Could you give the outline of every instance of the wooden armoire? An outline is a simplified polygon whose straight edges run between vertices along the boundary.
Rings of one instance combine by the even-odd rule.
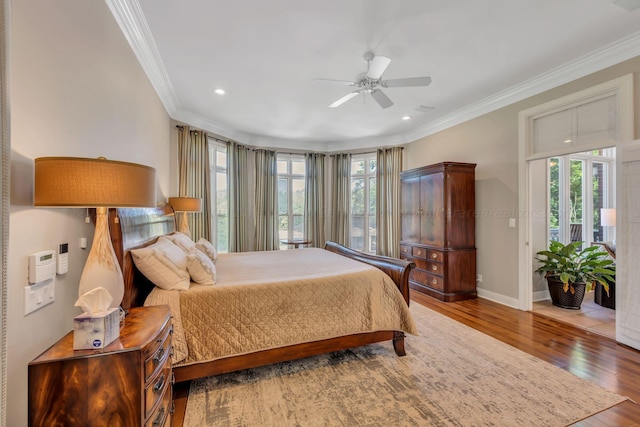
[[[476,285],[475,208],[475,164],[450,162],[444,162],[401,172],[402,196],[402,230],[400,246],[401,258],[415,262],[416,266],[411,272],[409,284],[411,288],[444,301],[455,301],[477,297]]]

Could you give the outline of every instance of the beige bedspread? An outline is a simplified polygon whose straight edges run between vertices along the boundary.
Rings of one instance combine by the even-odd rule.
[[[297,250],[220,254],[216,263],[217,281],[213,286],[192,285],[188,291],[168,291],[157,288],[153,290],[144,305],[170,304],[174,319],[174,364],[185,365],[223,357],[363,332],[394,330],[417,334],[415,325],[403,297],[391,279],[379,269],[322,249],[306,248]]]

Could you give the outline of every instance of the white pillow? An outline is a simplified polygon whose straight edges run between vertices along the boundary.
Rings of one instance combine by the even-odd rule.
[[[196,248],[196,244],[192,241],[190,237],[180,232],[175,232],[177,233],[170,234],[162,237],[165,237],[172,242],[186,253],[190,252]]]
[[[215,247],[207,240],[203,238],[200,238],[196,243],[196,247],[203,252],[215,263],[217,259],[217,251]]]
[[[171,290],[175,289],[180,290],[185,290],[189,288],[190,284],[190,275],[187,269],[187,255],[180,248],[164,237],[160,237],[157,242],[144,248],[131,250],[132,258],[137,268],[152,282],[157,286],[163,289]]]
[[[211,285],[215,284],[216,278],[216,269],[212,260],[204,253],[195,248],[187,255],[187,269],[193,281],[202,285]]]

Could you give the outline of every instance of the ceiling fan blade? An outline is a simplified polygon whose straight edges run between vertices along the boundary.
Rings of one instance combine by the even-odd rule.
[[[381,86],[389,88],[390,87],[405,87],[428,86],[431,82],[431,78],[427,76],[423,77],[405,78],[387,80],[380,82]]]
[[[314,78],[313,81],[316,82],[324,82],[335,83],[343,85],[352,86],[357,86],[357,83],[352,81],[337,80],[331,79],[318,78]]]
[[[436,108],[432,106],[427,106],[421,105],[415,109],[415,111],[422,112],[427,113],[425,112],[429,112],[432,110]]]
[[[381,91],[377,89],[371,92],[371,95],[378,104],[383,108],[387,108],[393,105],[393,102]]]
[[[367,74],[367,78],[371,80],[378,80],[382,75],[390,63],[391,59],[383,56],[375,56],[370,62]]]
[[[329,107],[332,108],[338,107],[347,101],[361,93],[361,91],[353,91],[332,103]]]

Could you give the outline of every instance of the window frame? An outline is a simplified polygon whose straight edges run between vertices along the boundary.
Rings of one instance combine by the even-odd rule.
[[[375,254],[377,250],[377,223],[371,227],[371,217],[376,221],[376,206],[375,201],[371,205],[371,191],[375,192],[373,197],[377,197],[377,189],[375,184],[377,181],[377,152],[352,154],[351,160],[350,183],[350,193],[351,205],[349,221],[350,231],[349,246],[354,249],[371,254]],[[364,180],[364,188],[363,213],[354,213],[353,205],[354,197],[354,180]],[[354,235],[354,231],[359,227],[354,227],[354,218],[362,218],[362,246],[353,240],[361,236]],[[355,171],[353,164],[359,162],[364,162],[364,173],[359,173]],[[376,165],[373,169],[369,166],[371,161]],[[373,189],[371,189],[371,181],[374,180]]]
[[[229,144],[223,141],[209,138],[208,142],[209,158],[210,180],[210,210],[211,214],[210,223],[211,234],[210,239],[214,244],[220,253],[227,253],[229,250],[229,175]],[[224,182],[226,189],[226,237],[226,244],[221,245],[220,238],[219,222],[218,203],[218,187],[219,183],[218,174],[224,174]],[[218,157],[216,153],[224,151],[225,161],[223,165],[217,162]]]
[[[305,228],[304,199],[306,195],[306,166],[304,154],[288,153],[277,153],[277,158],[278,170],[277,174],[278,186],[278,238],[280,242],[280,249],[288,249],[289,245],[281,242],[284,240],[304,239]],[[302,180],[304,186],[302,195],[303,201],[302,212],[298,213],[294,213],[294,203],[296,198],[294,196],[294,181]],[[282,214],[280,210],[280,180],[286,180],[287,208],[286,213]],[[300,162],[305,170],[301,173],[293,173],[293,162]],[[286,216],[287,221],[286,237],[281,235],[281,218]],[[295,236],[296,229],[292,224],[296,224],[296,220],[301,221],[302,225],[302,236]],[[281,173],[280,166],[280,162],[286,162],[286,171]]]

